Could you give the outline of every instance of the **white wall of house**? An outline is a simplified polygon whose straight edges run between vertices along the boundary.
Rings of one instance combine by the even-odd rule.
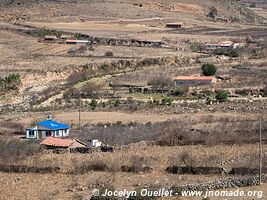
[[[29,139],[37,138],[38,136],[37,130],[31,130],[27,129],[26,132],[26,138]]]
[[[42,131],[42,138],[46,138],[46,131]]]
[[[51,131],[52,132],[52,136],[57,137],[65,137],[69,135],[69,129],[63,130],[52,131],[52,130],[45,128],[44,130],[43,127],[39,127],[39,129],[41,132],[41,137],[43,137],[38,139],[46,138],[47,136],[47,131]],[[38,138],[38,127],[36,127],[36,128],[32,130],[30,129],[26,129],[25,134],[27,139],[31,139]],[[29,132],[32,131],[34,132]],[[35,134],[32,134],[33,133]]]

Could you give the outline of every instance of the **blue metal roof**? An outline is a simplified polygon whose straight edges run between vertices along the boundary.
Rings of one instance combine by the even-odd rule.
[[[54,120],[44,120],[46,121],[36,122],[36,124],[53,130],[65,129],[68,129],[69,127],[68,125],[53,121]]]

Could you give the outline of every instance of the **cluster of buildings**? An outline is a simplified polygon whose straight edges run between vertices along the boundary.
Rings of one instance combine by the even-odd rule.
[[[65,35],[65,34],[58,37],[54,35],[48,35],[44,37],[43,41],[46,42],[59,42],[67,44],[75,44],[84,45],[88,45],[92,43],[90,40],[85,40],[73,39],[71,35]]]
[[[88,143],[85,143],[77,139],[70,139],[69,136],[70,130],[70,126],[59,122],[54,121],[51,119],[49,119],[44,121],[38,122],[36,122],[34,126],[29,128],[26,128],[25,133],[26,140],[27,139],[35,139],[42,140],[41,145],[45,146],[49,149],[53,149],[58,148],[65,149],[86,148],[94,148],[101,147],[102,143],[100,141],[96,140],[91,140],[90,139]]]

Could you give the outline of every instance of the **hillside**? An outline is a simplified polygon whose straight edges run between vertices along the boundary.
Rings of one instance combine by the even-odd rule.
[[[225,17],[233,21],[251,22],[258,21],[259,17],[252,11],[233,0],[223,0],[225,1],[211,0],[203,1],[191,0],[187,1],[183,0],[173,0],[165,1],[159,0],[153,1],[149,0],[143,1],[138,0],[134,1],[130,0],[123,1],[115,0],[101,0],[103,1],[93,0],[89,1],[83,0],[64,0],[52,1],[30,0],[25,1],[15,0],[1,0],[0,5],[3,11],[0,17],[10,21],[18,20],[35,21],[41,21],[45,20],[52,21],[62,21],[71,20],[75,21],[81,17],[91,20],[95,18],[101,19],[102,18],[113,18],[136,19],[160,17],[181,18],[185,15],[185,18],[189,18],[204,19],[209,13],[211,8],[216,7],[215,17]]]

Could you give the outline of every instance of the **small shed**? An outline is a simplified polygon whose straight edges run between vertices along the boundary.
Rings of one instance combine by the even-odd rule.
[[[72,39],[68,39],[64,42],[66,42],[66,44],[82,44],[87,45],[85,44],[90,44],[92,43],[88,40],[80,40]]]
[[[44,37],[44,41],[53,41],[58,39],[56,36],[52,35],[47,35]]]
[[[60,39],[65,40],[69,39],[73,36],[70,35],[64,34],[60,36]]]
[[[175,29],[184,28],[185,27],[185,23],[181,22],[178,22],[174,23],[168,23],[166,24],[166,28],[171,28]]]

